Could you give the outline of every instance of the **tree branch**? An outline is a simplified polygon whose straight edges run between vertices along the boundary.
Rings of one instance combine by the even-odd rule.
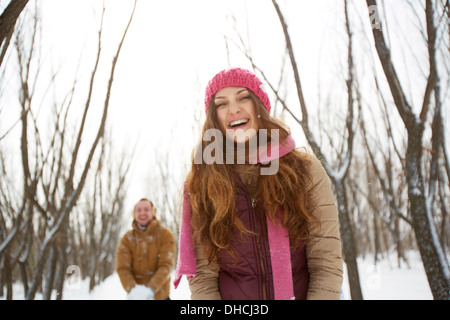
[[[389,85],[395,104],[404,123],[408,130],[414,130],[416,118],[407,100],[392,62],[389,48],[387,47],[382,28],[372,28],[372,32],[375,40],[375,46],[383,69]],[[377,0],[366,0],[368,7],[377,6]]]

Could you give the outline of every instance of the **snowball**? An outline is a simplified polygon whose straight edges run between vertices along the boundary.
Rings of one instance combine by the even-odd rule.
[[[154,293],[152,288],[144,286],[145,285],[136,285],[129,293],[127,296],[128,301],[129,300],[153,300],[154,298]]]

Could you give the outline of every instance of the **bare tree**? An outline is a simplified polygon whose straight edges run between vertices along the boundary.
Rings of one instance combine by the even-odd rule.
[[[432,127],[434,148],[432,152],[439,153],[442,145],[442,131],[439,126],[442,121],[440,114],[441,110],[439,69],[437,59],[437,42],[438,36],[436,22],[436,14],[437,2],[426,0],[425,5],[426,35],[426,45],[428,49],[428,57],[429,69],[419,116],[415,114],[411,103],[404,90],[391,57],[391,52],[386,42],[386,32],[380,22],[380,28],[372,28],[377,53],[398,112],[406,128],[408,140],[405,158],[406,175],[408,188],[409,206],[411,212],[412,222],[420,252],[431,290],[435,299],[450,299],[450,270],[443,251],[429,205],[430,198],[427,194],[425,181],[427,174],[424,170],[424,162],[423,151],[425,147],[424,142],[424,133],[427,126],[427,118],[431,110],[434,109],[435,117]],[[438,154],[432,159],[431,170],[430,191],[435,190],[438,183],[437,164]],[[370,18],[377,9],[377,0],[366,0]],[[431,98],[433,94],[437,103],[432,104]]]
[[[7,7],[5,8],[0,17],[0,66],[2,63],[5,55],[8,48],[13,35],[15,25],[20,15],[30,0],[11,0]]]
[[[302,120],[298,119],[287,105],[285,101],[274,91],[277,95],[278,100],[300,125],[310,146],[317,157],[322,160],[325,169],[327,173],[332,180],[338,203],[340,226],[343,248],[344,258],[347,265],[348,275],[352,299],[363,299],[356,259],[357,255],[354,232],[348,207],[348,197],[346,187],[346,178],[348,174],[351,162],[353,150],[353,140],[355,135],[354,120],[354,79],[352,45],[352,33],[348,17],[347,6],[347,1],[344,1],[346,28],[348,39],[348,72],[346,81],[347,87],[347,95],[348,99],[347,104],[346,131],[346,151],[342,153],[343,157],[339,159],[338,169],[333,169],[330,160],[326,158],[325,154],[319,145],[310,126],[308,114],[308,110],[301,85],[300,74],[296,61],[293,47],[286,22],[277,2],[274,0],[272,2],[277,13],[283,30],[294,76],[297,92],[297,96],[301,108]]]
[[[34,73],[30,70],[39,70],[40,66],[36,48],[40,48],[37,44],[38,19],[35,18],[31,41],[27,48],[22,38],[23,34],[19,30],[16,34],[15,46],[17,50],[18,66],[20,73],[20,103],[22,110],[20,117],[22,127],[20,140],[21,160],[23,175],[22,203],[18,206],[12,207],[9,201],[2,200],[2,205],[10,207],[9,221],[10,229],[5,223],[1,223],[0,254],[4,265],[13,268],[17,261],[21,267],[22,281],[24,285],[26,299],[34,299],[38,289],[42,290],[44,299],[50,299],[53,287],[57,289],[57,298],[61,300],[68,260],[67,251],[73,241],[70,236],[70,215],[76,206],[83,191],[100,143],[104,137],[115,71],[122,47],[134,15],[136,4],[135,0],[130,17],[118,45],[112,62],[103,105],[97,127],[91,140],[86,138],[88,121],[92,116],[92,96],[96,89],[98,64],[101,58],[103,17],[106,8],[103,8],[102,20],[98,36],[98,51],[88,87],[82,118],[75,132],[71,132],[68,121],[75,91],[78,87],[75,80],[66,100],[60,105],[55,106],[54,126],[45,128],[45,132],[50,132],[50,142],[43,144],[44,137],[41,133],[42,127],[36,114],[35,87],[39,79],[39,72]],[[112,201],[113,208],[108,208],[115,213],[120,212],[120,203],[123,199],[122,189],[125,172],[123,167],[118,174],[121,178],[120,187]],[[108,246],[107,234],[115,225],[112,219],[102,224],[110,229],[104,231],[99,250]],[[106,257],[94,256],[101,261]],[[55,83],[50,82],[49,87]]]
[[[404,207],[404,188],[402,187],[404,183],[404,175],[394,173],[397,168],[396,163],[403,163],[399,153],[391,151],[397,147],[393,141],[388,112],[385,112],[384,123],[388,139],[392,143],[387,143],[384,149],[379,137],[369,136],[364,118],[361,96],[358,91],[358,106],[360,114],[360,126],[364,149],[367,154],[366,169],[373,178],[368,180],[373,182],[367,185],[367,190],[364,196],[375,216],[379,218],[385,228],[389,230],[394,240],[395,247],[397,251],[398,264],[400,265],[402,260],[408,264],[407,258],[403,249],[403,245],[400,240],[399,220],[406,222],[408,226],[412,226],[411,218],[403,213],[406,209]],[[379,118],[373,117],[373,121],[376,121],[378,127],[382,127],[382,123]],[[374,186],[379,186],[378,190],[374,190]],[[360,188],[354,192],[363,192]],[[403,167],[401,167],[399,172],[403,172]],[[382,105],[386,108],[386,104]],[[401,181],[394,181],[396,179]]]
[[[89,265],[81,269],[82,274],[87,274],[90,281],[89,290],[91,290],[114,271],[114,260],[116,250],[120,236],[121,219],[123,214],[124,208],[123,204],[126,193],[126,182],[131,163],[125,156],[125,152],[122,152],[123,158],[115,165],[115,157],[112,146],[112,138],[104,137],[97,166],[94,167],[96,171],[94,176],[93,189],[87,188],[84,203],[78,210],[85,221],[89,221],[88,226],[88,230],[78,232],[86,233],[86,241],[81,248],[83,248],[83,259],[87,260]]]

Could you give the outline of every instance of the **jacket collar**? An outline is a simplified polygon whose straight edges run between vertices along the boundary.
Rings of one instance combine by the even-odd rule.
[[[132,225],[133,230],[134,230],[140,234],[151,234],[157,226],[159,223],[159,221],[155,216],[148,224],[144,230],[140,228],[136,220],[133,220]]]

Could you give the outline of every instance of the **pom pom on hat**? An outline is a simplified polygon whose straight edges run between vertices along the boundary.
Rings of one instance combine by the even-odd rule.
[[[262,82],[255,74],[248,70],[239,68],[230,68],[222,71],[215,75],[209,82],[205,91],[205,113],[207,112],[211,98],[217,92],[226,87],[244,87],[251,90],[262,102],[268,112],[270,112],[271,106],[269,98],[265,90],[264,84]]]

